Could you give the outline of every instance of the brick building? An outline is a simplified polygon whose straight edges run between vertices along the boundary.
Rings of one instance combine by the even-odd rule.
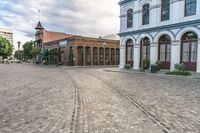
[[[38,24],[36,28],[36,32],[35,36],[36,40],[36,47],[37,47],[41,48],[43,53],[49,53],[47,54],[43,54],[43,56],[45,56],[48,63],[52,64],[56,64],[60,62],[63,64],[67,65],[80,66],[101,65],[119,65],[119,40],[113,40],[98,38],[87,37],[68,34],[55,32],[48,31],[43,28],[40,22],[38,22]]]

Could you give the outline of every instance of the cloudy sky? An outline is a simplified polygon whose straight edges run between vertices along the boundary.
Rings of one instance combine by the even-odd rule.
[[[54,31],[58,31],[73,34],[83,35],[95,37],[108,35],[111,34],[117,34],[119,30],[119,5],[117,4],[120,0],[1,0],[0,9],[0,28],[7,28],[13,30],[14,34],[14,44],[16,48],[16,41],[20,41],[23,43],[26,41],[33,40],[35,31],[34,29],[36,25],[39,18],[42,23],[43,27],[49,30]],[[40,12],[40,17],[38,17],[38,11],[40,8],[41,14]]]

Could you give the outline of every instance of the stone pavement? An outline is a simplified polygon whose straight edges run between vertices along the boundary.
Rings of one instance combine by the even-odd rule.
[[[37,133],[41,132],[48,133],[131,133],[180,133],[196,133],[200,132],[200,83],[198,79],[184,78],[169,77],[153,75],[137,74],[109,72],[103,71],[105,69],[99,68],[78,68],[58,67],[54,67],[18,64],[12,64],[8,65],[0,65],[0,73],[1,77],[0,84],[0,133]]]

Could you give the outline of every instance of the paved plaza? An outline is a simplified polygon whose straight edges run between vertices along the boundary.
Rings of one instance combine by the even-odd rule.
[[[104,71],[105,68],[71,68],[63,66],[59,67],[28,64],[0,64],[0,74],[1,78],[0,83],[0,133],[200,133],[200,79],[195,79],[141,74],[121,73]]]

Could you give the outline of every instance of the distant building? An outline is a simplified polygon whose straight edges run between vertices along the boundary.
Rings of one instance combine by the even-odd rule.
[[[7,39],[9,41],[12,46],[13,44],[13,32],[11,30],[5,29],[1,29],[0,27],[0,36],[2,36],[2,37]]]
[[[62,62],[62,64],[70,65],[75,66],[81,66],[102,65],[119,65],[119,40],[113,40],[101,38],[97,38],[87,37],[56,32],[48,31],[43,28],[40,22],[39,21],[36,27],[36,32],[35,37],[36,47],[41,48],[43,52],[40,54],[44,57],[45,55],[46,60],[51,64],[57,64],[58,62]]]
[[[144,60],[148,60],[151,64],[155,64],[157,60],[162,61],[161,68],[168,69],[172,71],[175,70],[175,64],[180,63],[184,63],[186,70],[196,71],[196,72],[200,73],[200,0],[120,0],[119,4],[120,6],[120,55],[120,68],[123,68],[125,64],[129,64],[133,66],[133,69],[139,69],[143,67]]]
[[[105,39],[118,40],[120,39],[118,35],[116,34],[112,34],[104,36],[101,38]]]

